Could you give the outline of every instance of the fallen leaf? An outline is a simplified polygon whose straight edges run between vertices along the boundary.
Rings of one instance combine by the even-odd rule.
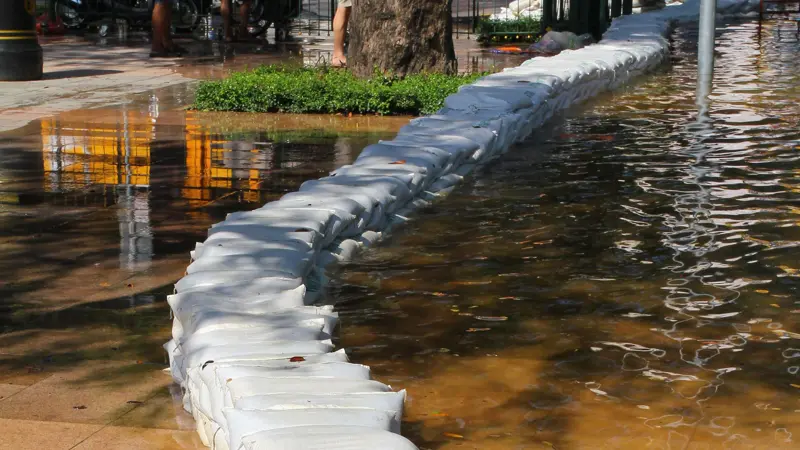
[[[779,305],[775,303],[769,305],[772,306],[776,308],[780,308],[780,305]]]
[[[758,289],[754,291],[757,293],[766,294],[770,292],[768,290]]]
[[[110,285],[110,283],[106,282],[101,282],[99,285],[99,286],[104,287],[109,287]]]
[[[491,330],[491,328],[469,328],[465,331],[470,332],[480,332],[487,331]]]
[[[800,389],[800,385],[796,384],[790,384],[791,387],[792,385],[792,387]]]
[[[435,412],[430,415],[433,417],[448,417],[448,414],[446,413],[439,412]]]
[[[305,361],[305,358],[301,356],[297,356],[290,358],[289,362],[301,362]]]
[[[458,434],[446,432],[442,434],[447,437],[459,439],[463,439],[463,436]]]

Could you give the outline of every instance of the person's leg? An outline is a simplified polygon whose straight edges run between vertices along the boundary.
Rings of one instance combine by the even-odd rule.
[[[243,0],[243,2],[240,6],[240,19],[238,30],[238,39],[245,40],[249,38],[248,23],[249,25],[249,17],[252,1],[250,0]]]
[[[221,0],[221,14],[223,21],[224,38],[226,42],[231,42],[234,40],[232,24],[232,0]]]
[[[154,54],[159,53],[164,53],[170,48],[165,45],[168,43],[167,38],[169,31],[169,15],[168,17],[169,4],[162,0],[155,0],[152,16],[152,42],[151,49]]]
[[[344,53],[344,46],[347,28],[351,11],[352,4],[351,0],[343,0],[340,1],[333,20],[334,42],[334,49],[331,64],[334,67],[341,67],[346,66],[347,59]]]

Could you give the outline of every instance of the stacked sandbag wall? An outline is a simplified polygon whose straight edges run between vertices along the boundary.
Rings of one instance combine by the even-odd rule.
[[[620,86],[663,63],[669,55],[668,33],[675,21],[697,19],[698,1],[689,0],[683,5],[615,20],[599,44],[547,58],[534,58],[518,66],[483,78],[448,97],[440,113],[412,120],[391,140],[367,146],[353,164],[341,167],[324,178],[306,182],[297,191],[253,211],[234,213],[208,230],[208,238],[192,252],[192,262],[168,300],[174,315],[173,338],[167,345],[173,379],[183,387],[185,408],[194,415],[202,442],[216,449],[248,450],[285,449],[404,450],[417,448],[399,434],[405,394],[370,378],[370,368],[349,362],[345,351],[336,349],[331,339],[338,321],[332,306],[315,306],[323,279],[321,273],[326,265],[347,261],[364,248],[377,243],[393,226],[404,222],[412,211],[443,197],[471,171],[502,154],[563,109]],[[720,13],[742,13],[754,5],[755,0],[719,0]]]

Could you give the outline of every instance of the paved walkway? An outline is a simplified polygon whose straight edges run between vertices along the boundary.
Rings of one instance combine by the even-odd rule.
[[[269,63],[292,61],[304,65],[324,64],[329,61],[332,50],[332,39],[327,36],[309,39],[299,36],[296,44],[276,45],[268,41],[258,44],[242,44],[231,47],[216,43],[185,40],[181,43],[192,51],[188,57],[171,60],[149,58],[148,44],[140,38],[120,45],[101,44],[97,41],[75,38],[43,42],[45,79],[29,82],[0,82],[0,132],[17,129],[36,119],[71,110],[90,108],[125,102],[132,95],[195,80],[221,77],[229,71]],[[455,39],[460,71],[476,71],[518,64],[523,57],[491,54],[481,50],[474,41],[467,39]]]
[[[44,79],[30,82],[0,82],[0,132],[21,127],[34,119],[76,109],[118,103],[125,96],[189,81],[189,79],[174,71],[176,62],[172,60],[150,60],[146,47],[107,47],[95,45],[83,40],[66,40],[68,41],[43,45],[44,55]]]

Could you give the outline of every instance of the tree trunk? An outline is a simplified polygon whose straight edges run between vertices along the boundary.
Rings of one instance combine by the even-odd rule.
[[[457,67],[452,37],[451,0],[354,0],[350,26],[350,44],[347,57],[348,65],[358,77],[369,77],[376,67],[384,72],[389,71],[401,76],[412,73],[425,72],[456,73]]]

